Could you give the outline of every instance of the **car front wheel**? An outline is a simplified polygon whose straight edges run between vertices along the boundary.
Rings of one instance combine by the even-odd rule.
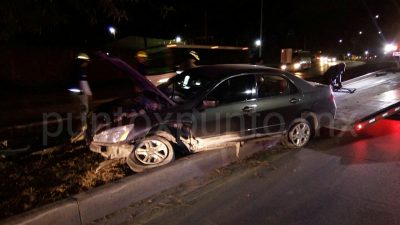
[[[169,163],[174,160],[174,151],[172,146],[169,141],[161,137],[157,136],[151,136],[143,139],[137,144],[132,152],[127,159],[127,163],[131,169],[135,172],[142,172],[148,169],[158,167]]]
[[[283,143],[286,147],[293,148],[300,148],[306,145],[309,141],[312,135],[312,129],[310,123],[306,120],[302,119],[298,119],[293,122],[288,131],[285,135],[283,139]]]

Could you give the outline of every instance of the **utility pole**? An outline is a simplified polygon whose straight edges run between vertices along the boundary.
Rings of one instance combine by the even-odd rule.
[[[204,39],[205,43],[204,41],[205,44],[209,44],[208,41],[208,14],[207,9],[205,9],[204,16]]]
[[[260,59],[262,55],[263,39],[263,0],[259,0],[261,1],[260,18],[260,39],[261,43],[259,47],[259,55]]]

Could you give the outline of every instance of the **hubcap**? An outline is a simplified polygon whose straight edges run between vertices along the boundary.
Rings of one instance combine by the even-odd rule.
[[[144,140],[134,151],[136,157],[141,163],[151,165],[160,163],[167,158],[168,154],[168,148],[165,144],[160,141],[156,140]]]
[[[311,131],[309,125],[305,123],[299,123],[295,125],[289,133],[289,137],[291,142],[298,147],[301,147],[305,145],[308,141],[310,137]]]

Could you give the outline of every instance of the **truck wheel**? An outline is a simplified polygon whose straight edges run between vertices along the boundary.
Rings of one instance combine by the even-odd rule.
[[[286,147],[291,148],[300,148],[306,145],[309,141],[312,135],[312,129],[310,124],[307,120],[303,119],[298,119],[293,122],[288,131],[284,136],[283,139],[283,143]]]
[[[175,154],[172,146],[169,141],[161,137],[157,136],[149,136],[140,141],[135,147],[131,154],[128,156],[127,161],[128,166],[135,172],[142,172],[148,169],[158,167],[169,163],[174,160]]]

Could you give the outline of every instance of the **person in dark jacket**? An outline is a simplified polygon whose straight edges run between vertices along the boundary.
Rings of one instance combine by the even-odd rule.
[[[342,76],[345,71],[346,67],[346,64],[342,62],[330,67],[324,74],[324,75],[328,80],[329,83],[335,91],[342,88]]]

